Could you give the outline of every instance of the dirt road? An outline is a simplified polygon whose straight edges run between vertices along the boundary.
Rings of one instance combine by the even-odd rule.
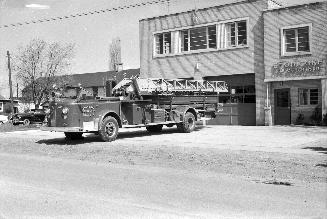
[[[79,141],[66,141],[62,134],[36,131],[0,133],[0,218],[42,217],[135,218],[323,218],[326,213],[326,172],[327,130],[320,128],[286,127],[236,127],[208,126],[189,134],[176,133],[174,129],[164,130],[162,134],[150,135],[144,129],[136,130],[123,130],[116,142],[108,143],[100,142],[96,136],[90,135]]]

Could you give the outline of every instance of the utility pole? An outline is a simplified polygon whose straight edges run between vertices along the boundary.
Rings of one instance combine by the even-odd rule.
[[[11,52],[7,51],[8,63],[9,79],[10,95],[11,104],[11,108],[12,114],[14,110],[13,107],[13,97],[12,84],[12,80],[11,76],[12,76],[11,68],[10,59],[10,53]]]

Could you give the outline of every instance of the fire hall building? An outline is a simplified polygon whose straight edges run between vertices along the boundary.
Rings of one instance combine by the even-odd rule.
[[[241,125],[263,125],[281,112],[274,113],[278,107],[273,107],[275,103],[275,92],[281,96],[278,92],[279,86],[291,86],[289,96],[291,98],[298,80],[289,82],[285,76],[280,77],[281,71],[287,62],[280,50],[286,47],[282,44],[285,40],[283,31],[287,31],[289,26],[291,30],[293,25],[307,24],[321,22],[322,16],[317,15],[317,20],[304,22],[305,18],[300,18],[302,14],[298,14],[299,20],[289,14],[284,18],[286,22],[281,21],[283,9],[275,1],[267,0],[245,0],[234,3],[196,10],[161,16],[140,20],[140,73],[141,77],[219,80],[226,81],[229,87],[229,92],[220,94],[220,100],[224,105],[223,109],[218,118],[210,122],[214,124]],[[300,57],[303,58],[308,57],[308,63],[318,63],[306,65],[314,65],[320,69],[319,77],[323,78],[324,67],[322,54],[326,54],[326,45],[324,52],[322,44],[327,42],[314,43],[310,38],[310,51]],[[323,80],[311,77],[304,80],[312,81],[314,86],[310,86],[309,91],[303,89],[302,93],[311,92],[313,98],[317,86]],[[314,34],[314,24],[309,25],[311,38]],[[298,61],[295,63],[303,63],[295,56],[284,56]],[[322,89],[320,84],[318,102],[321,103]],[[321,35],[324,30],[320,27],[318,31]],[[320,41],[318,34],[314,39]],[[306,16],[309,21],[312,16]],[[315,48],[320,49],[318,53]],[[327,36],[320,36],[321,39]],[[305,10],[310,10],[304,6]],[[289,23],[294,20],[294,24]],[[268,37],[272,38],[269,42]]]

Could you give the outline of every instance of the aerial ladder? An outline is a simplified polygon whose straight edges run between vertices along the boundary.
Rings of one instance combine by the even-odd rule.
[[[136,93],[140,96],[159,95],[193,95],[218,94],[221,92],[228,92],[228,87],[225,81],[220,81],[197,80],[177,79],[165,79],[149,78],[145,79],[141,78],[129,79],[124,79],[120,82],[113,88],[113,93],[118,92],[123,90],[129,93]]]

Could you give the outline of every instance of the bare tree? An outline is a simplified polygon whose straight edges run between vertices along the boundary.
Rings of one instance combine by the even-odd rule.
[[[120,63],[121,65],[121,47],[120,42],[121,42],[119,37],[112,39],[112,41],[110,45],[109,46],[109,70],[111,71],[115,71],[119,70],[117,68]]]
[[[21,83],[24,88],[22,93],[23,99],[34,102],[37,109],[44,99],[45,100],[52,89],[53,85],[62,86],[67,82],[67,78],[63,75],[67,75],[67,70],[71,64],[71,60],[74,54],[74,45],[72,44],[63,45],[59,43],[48,43],[39,39],[33,39],[28,45],[19,48],[17,54],[14,55],[13,60],[13,65],[17,78]]]

